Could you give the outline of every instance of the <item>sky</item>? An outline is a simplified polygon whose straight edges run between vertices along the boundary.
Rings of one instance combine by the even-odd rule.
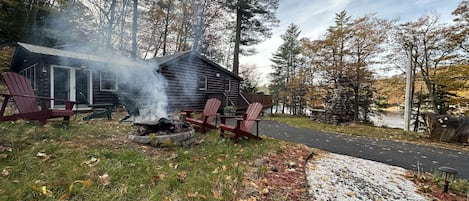
[[[441,22],[446,22],[451,23],[453,17],[450,13],[455,10],[459,4],[461,0],[280,0],[278,9],[276,15],[280,21],[279,26],[273,29],[273,34],[271,38],[255,46],[258,52],[255,56],[240,56],[240,64],[246,64],[255,65],[257,73],[261,76],[262,84],[268,83],[268,75],[271,70],[271,64],[270,59],[272,55],[283,42],[280,37],[286,30],[289,24],[293,23],[299,26],[301,33],[299,39],[306,37],[312,40],[321,39],[329,26],[333,25],[335,14],[345,9],[350,17],[353,19],[369,14],[375,13],[379,18],[388,19],[399,19],[398,23],[402,23],[416,20],[428,14],[437,13],[440,17]]]

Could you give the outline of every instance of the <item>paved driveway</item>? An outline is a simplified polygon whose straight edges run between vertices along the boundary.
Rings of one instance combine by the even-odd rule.
[[[447,166],[457,169],[459,173],[457,177],[469,179],[469,152],[465,151],[457,151],[446,149],[401,142],[363,137],[339,134],[334,134],[318,131],[293,127],[274,121],[264,120],[260,122],[259,129],[260,134],[279,139],[304,144],[310,147],[317,148],[325,151],[362,158],[400,167],[411,170],[417,170],[417,164],[420,164],[419,168],[426,172],[434,173],[438,167]]]

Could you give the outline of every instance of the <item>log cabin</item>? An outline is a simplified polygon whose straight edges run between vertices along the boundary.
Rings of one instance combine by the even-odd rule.
[[[178,111],[188,109],[201,109],[208,98],[219,98],[222,102],[221,108],[228,105],[238,105],[240,85],[242,78],[194,51],[187,51],[143,61],[131,62],[127,59],[117,59],[111,55],[99,56],[95,53],[85,53],[40,46],[18,42],[11,64],[10,70],[19,73],[30,80],[36,95],[77,101],[77,110],[89,110],[91,104],[112,104],[116,106],[121,104],[119,95],[126,87],[120,75],[114,71],[118,68],[125,68],[133,70],[139,70],[139,65],[152,65],[154,72],[162,75],[166,80],[165,92],[168,100],[167,111]],[[51,108],[59,108],[64,106],[60,103],[51,102]],[[140,78],[136,77],[134,81],[138,82]]]

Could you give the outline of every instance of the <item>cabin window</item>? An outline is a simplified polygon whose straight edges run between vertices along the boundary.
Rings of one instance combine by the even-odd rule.
[[[198,86],[199,90],[207,90],[207,76],[202,76],[204,75],[200,76],[199,75]]]
[[[228,92],[231,91],[231,80],[227,78],[225,78],[224,83],[224,90]]]
[[[19,72],[19,74],[25,77],[30,80],[33,90],[37,90],[37,79],[36,72],[37,64],[35,64]]]
[[[103,91],[117,91],[118,89],[117,75],[113,73],[107,72],[101,72],[100,75],[100,90]]]

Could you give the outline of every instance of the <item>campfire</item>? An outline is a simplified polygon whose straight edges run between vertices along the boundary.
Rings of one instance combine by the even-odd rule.
[[[182,122],[177,120],[173,120],[165,118],[161,118],[156,122],[152,121],[148,121],[136,122],[133,124],[139,126],[139,128],[136,133],[136,135],[142,136],[143,135],[148,135],[151,133],[156,133],[162,135],[174,133],[178,133],[187,131],[192,128],[190,124],[186,122]]]
[[[137,130],[129,132],[128,138],[133,141],[139,143],[145,144],[149,144],[156,147],[173,146],[181,146],[186,147],[191,146],[194,142],[193,135],[194,137],[194,130],[189,123],[173,119],[161,118],[157,121],[146,121],[134,122],[134,125],[138,126]]]

